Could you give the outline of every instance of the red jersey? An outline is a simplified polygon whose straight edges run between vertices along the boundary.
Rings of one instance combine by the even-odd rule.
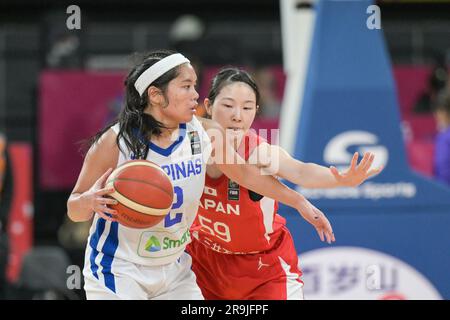
[[[192,236],[211,249],[221,253],[239,254],[254,253],[269,250],[275,245],[285,223],[285,219],[277,214],[278,204],[275,200],[262,196],[239,185],[224,175],[214,180],[206,174],[205,188],[201,199],[197,216],[191,228]],[[255,148],[265,140],[251,130],[249,130],[238,149],[238,154],[247,160]]]

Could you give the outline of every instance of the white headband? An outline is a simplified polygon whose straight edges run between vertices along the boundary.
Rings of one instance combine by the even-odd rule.
[[[156,63],[151,66],[139,76],[134,85],[140,96],[142,96],[145,91],[149,85],[165,73],[175,67],[184,63],[189,63],[190,61],[185,57],[181,54],[177,53],[168,56],[162,59]]]

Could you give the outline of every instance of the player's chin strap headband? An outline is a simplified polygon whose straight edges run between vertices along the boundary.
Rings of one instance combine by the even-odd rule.
[[[188,63],[190,62],[184,55],[177,53],[168,56],[162,59],[150,67],[139,76],[134,85],[140,96],[142,96],[145,91],[149,85],[165,73],[175,67],[184,63]]]

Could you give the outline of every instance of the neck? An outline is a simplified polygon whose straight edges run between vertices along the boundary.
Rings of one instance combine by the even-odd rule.
[[[171,137],[174,131],[176,131],[179,127],[179,122],[173,120],[167,117],[163,114],[161,113],[159,108],[153,107],[155,108],[151,108],[147,107],[143,112],[149,115],[150,115],[156,120],[160,122],[164,125],[164,128],[161,128],[161,137],[164,138]]]

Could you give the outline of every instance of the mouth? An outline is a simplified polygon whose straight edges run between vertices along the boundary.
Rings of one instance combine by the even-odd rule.
[[[191,107],[190,109],[192,113],[195,113],[197,109],[198,105],[197,103],[196,105]]]
[[[237,127],[227,127],[228,130],[232,130],[234,132],[240,132],[244,129]]]

